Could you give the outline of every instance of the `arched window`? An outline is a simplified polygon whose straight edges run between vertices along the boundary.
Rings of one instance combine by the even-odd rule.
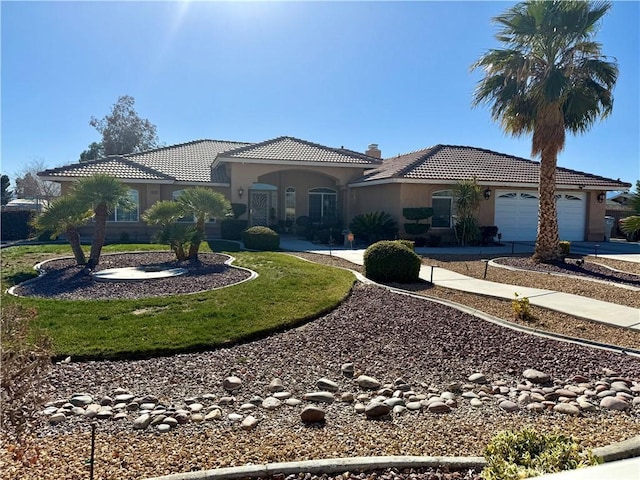
[[[432,228],[451,228],[453,221],[452,221],[454,205],[453,198],[453,190],[443,190],[441,191],[437,191],[432,194],[432,201],[433,215],[431,221]]]
[[[285,191],[285,221],[295,222],[296,218],[296,191],[294,187],[287,187]]]
[[[335,190],[327,188],[314,188],[309,190],[309,200],[308,215],[312,223],[335,223],[337,216],[337,194]]]
[[[128,194],[129,198],[133,204],[133,208],[129,209],[125,209],[117,206],[112,213],[108,216],[107,221],[112,222],[139,222],[139,195],[138,190],[134,189],[129,189]]]

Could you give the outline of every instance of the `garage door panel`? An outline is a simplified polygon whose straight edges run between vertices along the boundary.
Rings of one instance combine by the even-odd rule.
[[[538,212],[539,201],[537,193],[529,191],[515,190],[496,190],[495,223],[498,227],[504,241],[535,241],[537,234]],[[559,233],[561,240],[584,240],[584,236],[586,217],[586,194],[581,192],[558,192],[556,196],[558,217]]]

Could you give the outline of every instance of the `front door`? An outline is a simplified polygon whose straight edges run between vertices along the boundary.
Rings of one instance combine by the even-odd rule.
[[[250,222],[251,226],[268,226],[269,202],[270,192],[266,191],[250,190]]]

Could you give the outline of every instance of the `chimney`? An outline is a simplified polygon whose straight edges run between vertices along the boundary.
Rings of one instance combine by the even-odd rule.
[[[368,148],[365,154],[376,158],[381,159],[381,151],[378,147],[378,144],[369,144]]]

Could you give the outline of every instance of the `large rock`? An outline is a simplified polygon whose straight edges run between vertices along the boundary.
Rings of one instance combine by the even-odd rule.
[[[133,428],[136,429],[142,429],[142,430],[146,429],[149,425],[151,421],[151,416],[148,414],[143,414],[135,419],[133,423]]]
[[[322,403],[333,403],[335,400],[335,396],[330,392],[322,391],[320,392],[314,392],[306,393],[303,397],[304,400],[313,402]]]
[[[225,378],[222,383],[223,388],[228,391],[234,391],[239,389],[242,385],[242,381],[239,377],[235,376],[230,376],[226,378]]]
[[[579,415],[580,413],[580,409],[574,405],[567,403],[559,403],[553,407],[553,411],[564,414],[569,415]]]
[[[94,402],[92,397],[89,395],[84,394],[80,394],[75,396],[70,399],[70,403],[74,406],[79,407],[84,407]]]
[[[302,422],[307,423],[317,423],[325,421],[325,412],[322,408],[311,406],[307,406],[309,407],[304,408],[301,414],[301,418]]]
[[[370,389],[375,390],[381,388],[381,382],[378,380],[376,378],[364,375],[360,375],[356,380],[359,386],[364,389]]]
[[[250,430],[256,427],[259,421],[254,417],[250,415],[249,414],[241,423],[241,428],[246,430]]]
[[[63,422],[67,419],[64,413],[54,413],[49,419],[49,423],[52,424],[58,424]]]
[[[281,379],[279,378],[275,378],[269,383],[268,388],[269,392],[273,393],[283,391],[284,389],[283,383]]]
[[[608,396],[601,399],[600,403],[600,407],[610,410],[624,411],[630,408],[629,403],[617,397]]]
[[[267,397],[262,403],[262,408],[264,408],[267,410],[274,410],[278,408],[282,405],[282,401],[274,397]]]
[[[503,400],[499,405],[500,406],[498,407],[507,412],[514,412],[519,410],[519,406],[515,403],[511,401],[507,400]]]
[[[533,369],[528,369],[523,372],[523,377],[533,383],[538,384],[544,384],[548,383],[551,379],[550,375],[540,371]]]
[[[369,418],[378,418],[387,415],[391,412],[391,408],[387,405],[383,403],[377,401],[373,401],[366,405],[364,413]]]
[[[440,401],[435,401],[430,403],[427,407],[427,411],[431,413],[442,414],[451,412],[451,407]]]
[[[485,375],[481,373],[474,373],[468,377],[468,381],[473,383],[480,384],[485,384],[487,383],[487,379]]]
[[[321,390],[323,390],[331,392],[337,392],[339,389],[339,385],[335,382],[329,379],[325,378],[321,378],[321,379],[317,381],[317,387]]]

